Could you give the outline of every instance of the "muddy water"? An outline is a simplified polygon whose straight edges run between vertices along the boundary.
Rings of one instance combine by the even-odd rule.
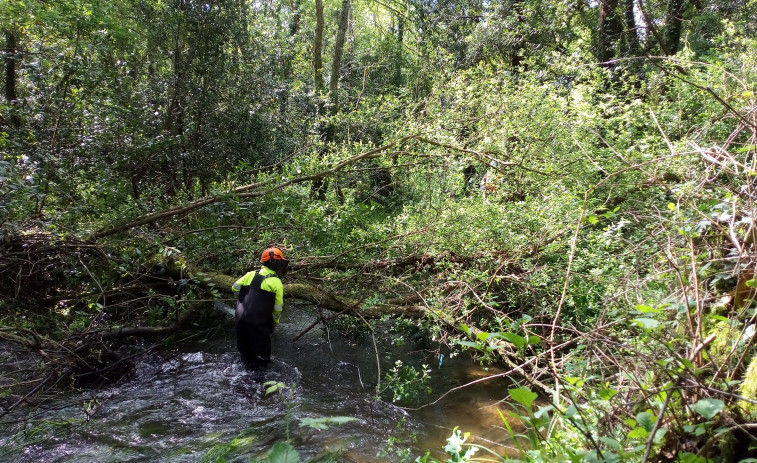
[[[251,457],[262,458],[275,442],[289,439],[305,461],[327,454],[339,455],[330,461],[361,462],[398,462],[427,453],[442,457],[441,450],[455,425],[477,437],[475,441],[504,454],[509,441],[497,409],[508,409],[501,401],[512,382],[503,377],[451,392],[436,403],[414,410],[403,409],[387,401],[376,400],[377,356],[382,378],[397,359],[419,367],[424,362],[432,366],[429,403],[451,389],[498,372],[484,369],[464,355],[444,359],[440,367],[438,353],[420,349],[409,340],[400,346],[390,344],[389,337],[377,336],[377,351],[369,334],[357,341],[317,327],[295,343],[292,339],[311,324],[315,316],[312,307],[289,307],[276,333],[273,345],[274,358],[269,368],[261,372],[248,372],[238,361],[231,321],[212,339],[186,341],[141,362],[133,379],[109,389],[69,396],[47,405],[50,409],[44,416],[51,431],[33,436],[38,442],[28,446],[10,438],[20,428],[4,424],[0,432],[0,461],[45,462],[182,462],[213,461],[246,462]],[[358,420],[320,430],[301,425],[303,418],[321,418],[339,416],[354,417]],[[263,382],[276,381],[288,385],[287,390],[266,396]],[[66,419],[77,424],[62,426]]]

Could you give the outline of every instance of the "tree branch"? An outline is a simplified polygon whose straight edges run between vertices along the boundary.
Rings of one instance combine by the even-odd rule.
[[[138,217],[130,222],[108,229],[98,231],[89,238],[92,242],[136,227],[179,215],[216,203],[221,202],[234,195],[241,198],[261,197],[293,185],[326,177],[340,171],[349,166],[363,160],[379,157],[382,153],[409,140],[419,137],[419,133],[404,137],[382,146],[345,160],[331,168],[315,174],[305,176],[282,182],[273,187],[263,190],[259,189],[268,183],[266,182],[257,182],[236,188],[227,193],[207,197],[176,207]]]

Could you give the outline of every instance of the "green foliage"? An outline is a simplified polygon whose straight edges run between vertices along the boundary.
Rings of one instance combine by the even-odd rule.
[[[694,404],[694,410],[708,420],[713,418],[725,408],[725,404],[722,400],[718,399],[707,398],[705,399],[701,399]]]
[[[535,400],[538,398],[538,394],[534,393],[526,388],[518,388],[514,389],[510,389],[508,392],[511,398],[522,405],[527,409],[530,409]]]
[[[262,384],[266,387],[266,396],[274,393],[278,393],[282,395],[286,404],[286,437],[288,442],[290,439],[290,426],[293,416],[294,409],[297,404],[296,399],[296,383],[294,383],[290,386],[284,383],[275,381],[268,381]]]
[[[0,161],[0,227],[9,223],[11,230],[1,229],[6,233],[17,227],[12,223],[23,219],[34,206],[35,202],[42,200],[44,196],[35,183],[31,174],[32,170],[28,162],[28,157],[13,158],[4,156]],[[7,133],[0,141],[0,150],[6,150]]]
[[[204,463],[222,463],[227,461],[226,457],[233,453],[246,450],[254,444],[259,438],[255,435],[251,435],[250,432],[244,432],[232,440],[231,442],[222,444],[216,444],[206,452],[201,461]]]
[[[412,405],[419,404],[430,395],[432,391],[429,386],[431,369],[426,364],[422,365],[420,370],[411,365],[405,365],[401,360],[397,360],[394,365],[386,375],[383,387],[385,391],[391,392],[393,402],[405,405]]]
[[[393,461],[396,460],[404,463],[413,461],[413,454],[411,447],[417,443],[419,437],[417,433],[409,431],[407,418],[405,416],[397,422],[396,426],[391,435],[387,440],[385,448],[381,449],[377,456]]]
[[[300,463],[301,461],[299,453],[292,445],[287,442],[277,442],[268,453],[266,460],[250,459],[250,463],[261,463],[265,462],[274,463]]]

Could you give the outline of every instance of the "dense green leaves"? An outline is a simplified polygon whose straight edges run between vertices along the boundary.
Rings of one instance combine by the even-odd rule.
[[[279,442],[274,444],[268,453],[268,458],[265,460],[250,460],[251,462],[258,463],[268,462],[269,463],[301,463],[300,453],[288,442]]]
[[[517,388],[508,390],[509,395],[512,399],[530,409],[534,402],[538,397],[538,395],[527,388]]]

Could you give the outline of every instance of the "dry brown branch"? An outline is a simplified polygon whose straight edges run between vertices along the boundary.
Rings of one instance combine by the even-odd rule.
[[[58,373],[54,371],[51,372],[39,382],[40,383],[30,391],[26,393],[22,396],[15,402],[9,406],[0,414],[0,418],[5,416],[20,405],[36,395],[38,393],[54,379]]]
[[[642,461],[644,462],[648,461],[649,457],[656,433],[664,423],[663,417],[671,400],[674,395],[671,391],[679,387],[684,382],[684,376],[680,375],[671,389],[667,394],[665,399],[659,411],[658,415],[646,444],[644,456]],[[707,345],[713,342],[716,338],[716,334],[713,334],[696,346],[696,347],[689,355],[688,360],[693,361]]]
[[[127,337],[131,336],[142,337],[162,335],[167,335],[186,328],[196,319],[198,314],[206,308],[202,303],[197,302],[184,311],[174,323],[166,326],[152,327],[148,326],[138,327],[125,327],[109,330],[92,330],[80,332],[75,335],[76,338],[91,339],[89,338],[112,339]]]
[[[40,350],[51,344],[51,341],[43,337],[28,329],[19,327],[2,327],[0,330],[0,338],[17,343],[27,348],[35,350]],[[21,333],[27,335],[27,337],[17,335],[12,333],[14,332]]]
[[[314,321],[308,327],[293,338],[293,341],[297,341],[321,322],[326,323],[331,320],[354,309],[351,308],[347,308],[329,317],[325,318],[319,318]]]
[[[413,317],[421,317],[425,311],[425,307],[402,305],[383,304],[367,307],[358,301],[333,294],[314,285],[302,282],[284,284],[284,297],[308,301],[331,311],[341,312],[346,310],[356,315],[361,315],[368,318],[376,318],[386,315],[403,315]],[[201,284],[211,286],[230,295],[232,286],[237,278],[217,272],[203,271],[192,269],[183,269],[175,263],[168,263],[166,269],[170,275],[186,277],[190,276],[195,278]],[[150,334],[149,330],[144,334]]]

